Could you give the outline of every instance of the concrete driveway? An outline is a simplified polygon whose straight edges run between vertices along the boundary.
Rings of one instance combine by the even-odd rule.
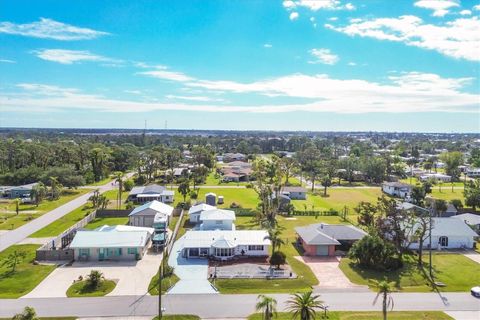
[[[145,295],[148,290],[148,286],[152,277],[157,273],[159,265],[162,259],[162,254],[146,254],[141,261],[105,261],[76,262],[71,266],[63,266],[56,269],[33,290],[22,298],[66,297],[66,291],[81,274],[84,278],[92,270],[98,270],[102,272],[106,279],[115,280],[117,284],[114,290],[107,295],[112,296]]]
[[[339,268],[340,257],[318,257],[296,256],[296,259],[308,265],[319,281],[318,289],[342,290],[353,291],[369,291],[368,287],[357,285],[352,283]]]
[[[480,264],[480,254],[475,251],[471,250],[467,252],[469,253],[462,254],[466,257]]]
[[[181,256],[181,251],[183,247],[183,237],[179,238],[173,246],[168,262],[170,266],[174,267],[175,273],[180,279],[173,288],[170,289],[167,294],[213,294],[218,293],[212,286],[208,280],[208,260],[204,259],[186,259]]]

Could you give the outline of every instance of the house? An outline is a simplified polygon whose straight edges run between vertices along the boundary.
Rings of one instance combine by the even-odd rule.
[[[30,198],[30,196],[32,189],[39,183],[30,183],[32,184],[20,185],[22,186],[3,187],[2,190],[2,197],[10,199],[23,198]]]
[[[225,153],[222,158],[223,162],[228,163],[226,162],[241,161],[245,161],[247,160],[247,156],[241,153]]]
[[[480,178],[480,168],[468,168],[466,171],[466,176],[470,178]]]
[[[77,231],[69,247],[74,250],[74,260],[91,260],[95,261],[112,260],[140,260],[147,251],[152,236],[154,232],[154,228],[148,228],[119,225],[113,226],[105,225],[94,230],[81,230]]]
[[[128,196],[127,201],[131,201],[137,203],[143,203],[155,200],[165,203],[174,203],[174,190],[167,190],[165,187],[154,184],[146,186],[139,186],[132,188]]]
[[[253,257],[265,257],[269,255],[269,247],[271,243],[268,236],[268,232],[264,230],[217,230],[213,231],[187,231],[183,237],[183,241],[182,256],[188,258],[211,257],[223,260],[228,260],[238,256]]]
[[[292,200],[306,200],[307,196],[307,191],[304,187],[298,186],[286,186],[281,189],[280,193],[288,197]]]
[[[401,198],[405,199],[409,199],[411,197],[411,193],[413,188],[411,185],[403,183],[397,182],[384,182],[382,185],[382,190],[383,192],[392,196]]]
[[[221,167],[218,171],[222,176],[222,180],[226,182],[235,182],[250,181],[252,178],[252,174],[253,170],[251,164],[247,162],[238,161],[234,161],[226,164]]]
[[[477,232],[477,234],[480,234],[480,215],[478,215],[470,213],[465,213],[463,214],[452,216],[452,218],[458,219],[463,221],[470,226],[473,230]]]
[[[236,220],[235,212],[231,210],[225,210],[216,208],[214,209],[202,211],[199,218],[200,222],[199,229],[202,230],[235,230],[235,226],[233,222]]]
[[[419,176],[420,181],[424,181],[431,180],[445,182],[450,182],[452,178],[448,175],[437,173],[427,173]]]
[[[431,229],[432,237],[432,249],[440,249],[444,248],[449,249],[458,249],[465,248],[472,249],[475,242],[474,238],[478,236],[463,220],[453,217],[436,217],[432,219],[432,225]],[[407,239],[410,243],[409,248],[414,250],[419,248],[419,242],[415,234],[420,226],[420,223],[416,223],[407,230]],[[429,232],[427,231],[423,245],[424,249],[429,247]]]
[[[201,222],[200,221],[200,214],[204,211],[209,210],[213,210],[217,208],[214,206],[203,203],[202,203],[192,206],[189,210],[189,216],[190,222],[197,223]]]
[[[312,256],[334,256],[337,248],[345,251],[349,249],[354,242],[364,237],[367,233],[360,229],[351,225],[332,224],[320,223],[295,228],[299,242],[305,251],[305,255]]]
[[[153,227],[155,221],[159,222],[163,221],[168,225],[171,216],[172,216],[174,208],[164,203],[154,200],[136,208],[129,214],[129,225],[133,226],[144,227]]]

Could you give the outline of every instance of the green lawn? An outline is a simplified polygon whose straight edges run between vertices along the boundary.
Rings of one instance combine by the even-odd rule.
[[[57,220],[53,222],[41,229],[29,236],[33,238],[52,237],[57,236],[80,220],[93,211],[89,204],[78,208],[74,210]]]
[[[113,177],[109,177],[111,176],[108,177],[94,183],[87,185],[90,186],[100,186],[104,185],[113,180]]]
[[[38,320],[75,320],[78,318],[74,317],[39,317]],[[0,320],[10,320],[13,318],[0,318]]]
[[[411,320],[413,319],[418,320],[454,320],[452,318],[443,312],[439,311],[393,311],[388,313],[388,320]],[[318,310],[316,319],[341,320],[382,320],[383,316],[381,312],[338,311],[329,311],[327,317],[328,318],[323,318],[323,310]],[[279,312],[274,319],[281,320],[289,320],[293,319],[292,314],[287,312]],[[249,316],[247,320],[262,320],[262,314],[258,313]]]
[[[340,268],[353,283],[364,285],[369,285],[369,279],[373,279],[382,280],[385,276],[390,281],[394,282],[398,290],[408,292],[429,292],[433,290],[426,277],[428,274],[428,254],[425,253],[424,260],[425,262],[423,270],[419,270],[416,265],[416,260],[412,257],[410,262],[405,263],[404,267],[396,271],[384,272],[366,270],[358,267],[348,258],[342,259],[340,263]],[[446,284],[446,287],[438,287],[440,291],[450,292],[467,291],[475,284],[480,282],[480,265],[460,254],[450,253],[434,253],[432,261],[435,280]]]
[[[462,203],[464,202],[464,198],[463,189],[455,189],[454,188],[453,193],[451,188],[442,187],[442,191],[440,192],[438,188],[434,188],[432,189],[432,193],[428,195],[434,198],[443,200],[450,201],[454,199],[458,199],[462,201]]]
[[[230,189],[214,188],[199,188],[198,199],[200,201],[205,201],[205,195],[210,192],[216,193],[218,200],[218,196],[224,196],[224,204],[217,206],[220,208],[229,208],[232,203],[234,202],[241,205],[242,208],[256,209],[258,202],[258,195],[253,189],[249,188],[234,188]]]
[[[331,208],[340,212],[346,205],[349,209],[349,215],[353,215],[355,214],[353,210],[361,201],[365,201],[375,203],[382,194],[381,189],[379,188],[329,188],[327,191],[327,197],[323,197],[323,189],[319,189],[314,192],[318,194],[315,194],[308,192],[306,200],[292,200],[292,203],[297,210],[305,210],[305,205],[307,205],[307,210],[316,210],[325,211]]]
[[[201,318],[195,315],[162,315],[162,319],[167,320],[200,320]],[[158,317],[154,317],[153,320],[158,320]]]
[[[128,223],[129,219],[128,217],[105,217],[101,218],[96,218],[85,226],[85,229],[89,229],[92,230],[104,225],[110,225],[108,226],[119,225],[125,225]]]
[[[33,204],[20,204],[20,211],[19,215],[16,215],[15,210],[15,204],[11,201],[4,202],[0,203],[0,230],[11,230],[13,224],[13,230],[23,225],[47,212],[48,212],[80,196],[91,191],[90,189],[65,189],[63,192],[61,197],[57,200],[52,201],[48,200],[44,200],[38,207]]]
[[[179,281],[179,278],[174,274],[171,275],[171,276],[163,278],[162,281],[161,288],[162,286],[162,295],[164,294]],[[157,273],[151,280],[149,286],[149,293],[152,295],[158,295],[158,271]]]
[[[66,293],[67,297],[97,297],[104,296],[109,293],[113,291],[116,285],[115,281],[109,280],[103,280],[97,288],[93,288],[88,285],[86,280],[82,281],[79,281],[71,285],[68,289]]]
[[[0,261],[3,261],[7,256],[15,251],[21,251],[26,253],[26,257],[17,265],[15,273],[12,274],[5,266],[0,266],[0,298],[18,298],[28,293],[32,290],[57,267],[53,265],[35,265],[32,263],[35,258],[35,252],[39,245],[14,245],[0,252]]]
[[[118,203],[117,196],[118,198],[118,189],[112,189],[114,190],[110,190],[103,193],[110,201],[107,207],[107,209],[117,209]],[[126,209],[126,202],[125,202],[127,198],[129,193],[128,191],[124,191],[123,193],[122,191],[122,199],[120,209]]]
[[[295,241],[295,232],[294,227],[299,226],[322,222],[331,223],[340,223],[340,218],[335,216],[322,217],[314,218],[316,217],[304,216],[294,217],[293,220],[279,216],[278,221],[279,226],[284,228],[281,235],[287,244],[279,249],[287,254],[287,261],[295,273],[300,276],[296,279],[265,280],[261,279],[220,279],[216,280],[215,285],[222,293],[234,294],[245,293],[290,293],[310,290],[312,286],[317,285],[319,282],[308,266],[293,257],[301,255],[293,244]],[[252,219],[252,217],[237,217],[236,226],[238,230],[245,229],[259,229],[259,227]]]

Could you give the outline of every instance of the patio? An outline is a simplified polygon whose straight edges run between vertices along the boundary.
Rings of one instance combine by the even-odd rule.
[[[212,260],[209,264],[208,273],[210,278],[214,277],[219,278],[230,279],[234,278],[257,279],[273,278],[278,279],[290,279],[298,277],[292,270],[289,265],[285,265],[280,269],[276,269],[272,267],[265,261],[247,261],[247,259],[242,259],[231,263],[233,262],[225,263],[219,263]]]

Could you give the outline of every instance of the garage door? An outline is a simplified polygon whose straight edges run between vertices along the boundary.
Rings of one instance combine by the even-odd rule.
[[[328,246],[326,246],[318,245],[316,248],[316,255],[321,256],[327,256],[328,254]]]

